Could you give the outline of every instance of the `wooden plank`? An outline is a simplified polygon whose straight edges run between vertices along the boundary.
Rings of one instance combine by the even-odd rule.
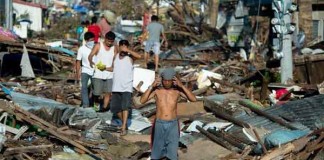
[[[305,33],[306,38],[305,39],[305,44],[306,44],[311,41],[312,41],[313,38],[312,37],[313,34],[312,33],[313,25],[312,20],[312,0],[298,0],[299,10],[299,27],[301,30],[302,28]],[[307,13],[309,14],[304,14]]]
[[[28,153],[39,152],[47,150],[51,150],[53,147],[53,145],[51,144],[49,145],[45,145],[29,146],[18,147],[12,148],[8,148],[4,151],[3,155],[7,156],[8,155],[24,153]]]
[[[35,115],[29,112],[24,110],[18,106],[13,104],[8,103],[7,101],[1,100],[0,101],[0,108],[11,114],[15,115],[17,117],[31,124],[35,125],[44,130],[64,141],[86,152],[86,153],[93,154],[93,153],[82,145],[72,140],[71,138],[64,135],[58,132],[59,129],[55,126],[47,122]]]
[[[210,18],[209,16],[210,22],[210,26],[211,28],[215,28],[217,24],[218,11],[219,7],[219,0],[210,0],[209,10],[210,14]]]
[[[287,143],[289,144],[286,144],[283,146],[279,148],[277,148],[271,152],[262,157],[261,160],[270,160],[282,155],[284,155],[291,152],[295,148],[293,144],[291,143]]]

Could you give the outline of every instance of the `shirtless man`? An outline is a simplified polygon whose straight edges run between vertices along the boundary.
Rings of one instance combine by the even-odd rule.
[[[177,103],[180,96],[186,98],[190,101],[196,101],[195,95],[187,88],[181,83],[179,79],[175,77],[175,71],[171,68],[169,68],[164,70],[161,74],[162,80],[162,86],[160,85],[161,81],[158,77],[152,84],[145,92],[142,96],[140,102],[145,103],[149,100],[154,97],[156,101],[157,110],[156,115],[156,119],[153,126],[152,131],[152,138],[153,136],[151,159],[156,159],[167,158],[172,160],[177,159],[177,153],[179,138],[179,126],[177,118]]]

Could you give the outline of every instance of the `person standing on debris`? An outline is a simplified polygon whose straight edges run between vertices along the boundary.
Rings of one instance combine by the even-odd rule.
[[[103,93],[103,105],[100,109],[101,111],[105,111],[108,107],[108,106],[110,99],[112,89],[113,79],[112,81],[113,75],[113,59],[115,55],[117,52],[117,47],[115,47],[114,43],[116,35],[111,31],[105,35],[105,38],[103,42],[100,42],[94,46],[88,58],[91,68],[95,67],[95,69],[93,77],[93,91],[95,104],[96,102],[98,107],[99,106],[98,101],[99,103],[99,98]],[[95,55],[96,57],[96,66],[94,66],[95,64],[92,59]]]
[[[86,42],[86,44],[81,46],[78,51],[76,61],[76,73],[77,77],[75,77],[79,80],[81,77],[81,91],[82,105],[84,108],[89,107],[89,98],[88,83],[92,76],[94,71],[92,67],[90,67],[90,64],[88,58],[94,45],[94,34],[90,32],[86,32],[84,35],[84,38]],[[81,61],[82,63],[81,73],[80,74]]]
[[[120,136],[126,135],[127,122],[129,110],[131,107],[132,102],[133,82],[133,63],[135,59],[139,59],[142,56],[138,53],[133,51],[128,48],[130,44],[127,40],[121,40],[119,43],[119,52],[114,59],[114,71],[112,93],[111,108],[111,112],[112,112],[118,116],[121,119],[122,123]]]
[[[83,38],[84,34],[83,36],[85,26],[85,22],[82,21],[80,27],[79,25],[76,29],[77,37],[77,39],[80,45],[81,44],[82,46],[81,42],[82,44]]]
[[[82,45],[85,45],[86,41],[85,43],[84,35],[87,31],[88,33],[88,28],[90,25],[89,19],[88,21],[87,19],[84,23],[84,25],[83,32],[81,36],[83,37],[82,41]]]
[[[145,62],[145,68],[147,68],[147,64],[149,57],[149,53],[152,49],[154,53],[155,72],[156,71],[158,71],[159,62],[160,46],[161,46],[160,39],[161,34],[166,48],[168,45],[168,43],[166,37],[164,33],[164,29],[163,25],[158,22],[159,19],[158,16],[154,15],[151,18],[151,23],[147,26],[146,31],[147,33],[148,31],[149,36],[145,46],[144,60]]]
[[[110,31],[111,31],[111,27],[108,21],[105,17],[103,13],[101,16],[101,20],[98,22],[98,26],[100,27],[101,32],[101,36],[104,37],[104,35]]]
[[[156,119],[153,125],[152,132],[152,148],[151,159],[160,159],[165,157],[172,160],[177,159],[177,153],[179,138],[179,126],[177,118],[177,103],[179,98],[182,97],[186,98],[190,101],[196,101],[196,97],[188,88],[184,86],[176,76],[176,72],[171,68],[165,68],[161,74],[162,80],[162,85],[159,77],[158,76],[152,84],[141,97],[140,101],[142,104],[145,103],[152,98],[155,98],[156,102],[157,109],[156,114]]]
[[[97,24],[97,18],[95,15],[93,18],[92,16],[91,23],[91,24],[88,28],[88,32],[92,32],[95,36],[94,40],[96,44],[97,43],[98,43],[100,35],[101,30],[100,29],[100,28]]]

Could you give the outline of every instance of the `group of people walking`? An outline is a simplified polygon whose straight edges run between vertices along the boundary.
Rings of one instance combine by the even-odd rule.
[[[90,97],[91,95],[95,106],[101,106],[97,108],[101,111],[107,111],[109,102],[110,102],[110,110],[117,115],[122,120],[121,135],[126,134],[126,123],[128,115],[128,111],[131,106],[131,94],[133,90],[133,64],[134,60],[141,58],[140,54],[129,49],[129,42],[126,40],[119,41],[119,45],[115,45],[115,36],[114,32],[110,31],[105,34],[104,40],[97,43],[94,42],[95,35],[90,32],[86,32],[84,36],[86,43],[79,48],[77,58],[76,69],[78,77],[81,79],[81,85],[82,107],[90,107]],[[92,94],[89,96],[88,84],[91,80],[92,88]],[[100,62],[101,66],[97,66]],[[80,66],[82,61],[82,67]]]
[[[107,111],[108,109],[113,113],[117,115],[122,122],[120,129],[120,135],[123,136],[127,134],[127,122],[129,111],[132,106],[133,78],[134,70],[133,64],[135,60],[142,58],[142,55],[130,49],[128,40],[120,40],[116,45],[115,40],[116,36],[114,32],[108,31],[101,40],[93,33],[89,31],[84,34],[84,44],[79,48],[76,61],[76,74],[81,81],[82,107],[90,107],[90,97],[92,97],[95,106],[99,106],[100,111]],[[177,116],[176,112],[177,108],[177,103],[180,97],[186,98],[191,101],[196,101],[196,98],[190,90],[183,85],[176,75],[176,72],[171,68],[167,68],[162,71],[161,76],[157,75],[155,80],[142,96],[140,102],[145,103],[149,100],[154,98],[157,106],[156,119],[153,126],[152,133],[152,150],[151,159],[159,159],[165,157],[169,159],[177,159],[177,151],[179,139],[179,129]],[[149,34],[149,38],[146,43],[144,58],[146,66],[149,53],[153,49],[155,56],[155,72],[159,67],[158,62],[159,58],[160,36],[162,35],[164,42],[167,47],[167,42],[164,33],[163,26],[157,22],[158,20],[157,16],[152,16],[152,22],[146,27]],[[89,82],[91,82],[92,93],[88,94]]]

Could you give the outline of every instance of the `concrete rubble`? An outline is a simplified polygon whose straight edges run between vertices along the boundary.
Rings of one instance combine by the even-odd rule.
[[[266,49],[259,46],[253,55],[247,55],[245,51],[234,49],[229,45],[227,35],[220,29],[212,28],[199,22],[197,17],[193,17],[194,8],[181,9],[175,4],[168,8],[167,12],[174,23],[173,28],[166,31],[175,40],[186,38],[185,45],[175,45],[170,48],[163,48],[160,56],[161,60],[161,66],[170,66],[176,69],[181,81],[198,97],[198,102],[188,102],[182,99],[178,103],[178,116],[181,130],[178,154],[179,159],[259,159],[263,160],[276,159],[315,159],[323,155],[324,141],[324,103],[324,73],[317,68],[324,67],[324,47],[322,42],[307,46],[300,51],[294,50],[294,78],[290,83],[284,84],[280,83],[280,73],[278,63],[262,54]],[[24,43],[9,33],[1,33],[0,38],[0,60],[1,64],[0,77],[0,159],[50,159],[54,160],[73,159],[91,160],[96,159],[149,159],[152,123],[155,118],[156,108],[154,99],[145,104],[140,104],[139,100],[141,95],[154,80],[155,73],[150,67],[144,70],[142,60],[135,62],[133,105],[128,122],[128,134],[122,138],[118,133],[121,121],[110,112],[97,112],[92,108],[81,108],[80,81],[75,79],[74,64],[78,42],[72,38],[67,38],[56,41],[46,41],[42,39],[34,39],[30,42]],[[20,63],[8,60],[22,57],[22,53],[29,55],[31,64],[41,64],[29,66],[34,70],[33,76],[25,76],[21,74]],[[141,53],[143,48],[134,41],[133,46]],[[121,32],[121,36],[127,35]]]

